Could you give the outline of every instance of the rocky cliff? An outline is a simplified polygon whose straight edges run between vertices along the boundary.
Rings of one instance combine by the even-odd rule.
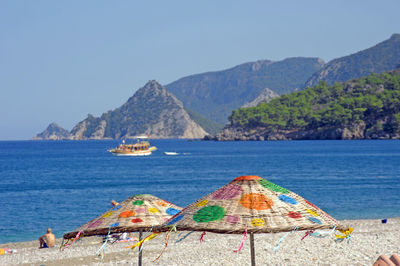
[[[205,140],[230,141],[249,141],[298,140],[340,140],[363,139],[400,139],[400,133],[391,133],[387,132],[373,133],[366,131],[366,125],[364,122],[360,122],[343,127],[332,127],[302,130],[271,130],[264,127],[254,128],[250,130],[246,128],[234,126],[227,126],[219,133],[214,137],[207,136]]]
[[[266,103],[270,101],[270,100],[274,98],[279,97],[279,95],[273,91],[268,88],[264,88],[266,89],[262,90],[258,97],[257,97],[253,100],[243,105],[242,108],[258,106],[257,105],[261,103]]]
[[[51,123],[44,131],[38,134],[31,139],[36,140],[59,140],[70,139],[71,137],[69,131],[61,127],[55,123]]]
[[[201,138],[208,133],[193,121],[185,110],[182,103],[173,95],[157,82],[153,80],[148,82],[145,86],[140,89],[120,107],[112,111],[105,113],[100,117],[95,117],[90,115],[84,120],[78,123],[71,131],[71,135],[73,139],[99,139],[110,138],[117,139],[133,137],[137,135],[148,134],[153,138]]]

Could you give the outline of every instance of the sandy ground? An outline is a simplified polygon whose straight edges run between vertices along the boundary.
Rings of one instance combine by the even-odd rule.
[[[305,232],[295,232],[288,235],[282,242],[276,254],[273,250],[279,240],[286,233],[270,234],[255,234],[256,265],[372,265],[380,254],[391,255],[395,253],[400,254],[400,218],[393,218],[383,225],[380,220],[350,220],[341,222],[355,227],[348,244],[346,241],[339,243],[335,242],[333,237],[320,238],[308,237],[301,241]],[[250,265],[250,247],[249,236],[240,253],[232,252],[239,247],[243,235],[229,235],[206,233],[203,243],[199,242],[201,232],[192,233],[183,241],[176,243],[186,232],[181,234],[172,232],[166,250],[156,263],[152,261],[160,254],[164,247],[165,233],[145,243],[143,250],[143,265]],[[136,248],[133,252],[125,247],[130,243],[118,243],[107,245],[104,258],[99,257],[96,252],[102,245],[101,239],[96,237],[89,237],[77,242],[69,248],[61,252],[58,248],[38,249],[38,241],[0,244],[0,248],[10,248],[18,251],[14,254],[0,256],[0,265],[134,265],[138,264],[138,252]],[[61,245],[61,239],[57,239],[57,245]]]

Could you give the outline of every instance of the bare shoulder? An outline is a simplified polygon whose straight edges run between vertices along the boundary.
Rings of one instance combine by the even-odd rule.
[[[41,237],[44,238],[48,240],[54,240],[55,239],[55,235],[51,233],[47,233]]]

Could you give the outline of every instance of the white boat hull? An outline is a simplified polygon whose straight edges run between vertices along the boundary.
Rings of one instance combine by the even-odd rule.
[[[146,152],[144,153],[113,153],[114,155],[119,156],[147,156],[152,154],[152,152]]]
[[[178,155],[178,153],[176,152],[164,152],[165,155],[170,155],[170,156],[174,155]]]
[[[157,148],[153,146],[146,150],[141,150],[133,151],[116,149],[107,150],[110,152],[114,155],[119,156],[147,156],[153,154],[151,153],[157,149]]]

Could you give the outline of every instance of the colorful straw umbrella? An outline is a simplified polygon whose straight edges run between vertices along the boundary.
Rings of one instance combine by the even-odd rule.
[[[142,237],[142,232],[151,229],[152,227],[160,225],[183,209],[169,202],[149,194],[140,194],[130,197],[98,217],[88,222],[71,232],[64,234],[63,238],[66,239],[77,238],[81,235],[85,236],[106,235],[115,233],[132,232],[139,232],[139,241]],[[139,265],[141,265],[141,250],[140,248],[139,257]]]
[[[189,205],[163,225],[153,229],[156,231],[165,231],[172,227],[180,231],[207,231],[216,233],[233,234],[250,233],[251,255],[252,265],[255,265],[254,246],[254,233],[267,233],[288,232],[296,230],[333,229],[331,228],[344,229],[336,220],[314,205],[298,195],[258,176],[240,176],[221,188]]]

